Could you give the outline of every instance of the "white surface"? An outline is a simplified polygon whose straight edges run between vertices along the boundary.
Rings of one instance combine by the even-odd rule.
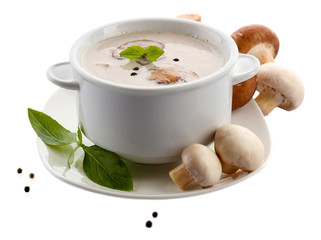
[[[269,132],[262,113],[253,99],[252,101],[245,106],[233,112],[232,117],[232,123],[240,125],[248,128],[252,131],[260,138],[264,145],[265,154],[264,157],[265,161],[264,165],[255,171],[250,173],[239,171],[235,174],[223,175],[220,181],[212,187],[206,188],[202,188],[196,184],[191,184],[186,191],[181,191],[174,183],[169,176],[169,171],[177,166],[177,162],[169,164],[155,165],[138,164],[126,162],[133,179],[134,185],[134,189],[130,192],[114,190],[97,185],[89,180],[83,171],[82,167],[83,152],[80,150],[70,168],[67,167],[67,160],[69,155],[72,150],[71,146],[55,147],[48,147],[38,138],[38,148],[39,154],[46,168],[55,176],[59,179],[65,182],[84,189],[108,195],[120,197],[147,199],[163,199],[180,198],[208,193],[222,189],[238,183],[254,175],[264,168],[267,163],[271,147]],[[67,125],[71,131],[75,132],[78,125],[76,92],[70,91],[64,89],[60,89],[51,96],[43,111],[55,119],[59,118],[59,123],[66,127]],[[85,145],[93,145],[88,139]],[[213,142],[210,147],[214,149]]]
[[[272,0],[268,2],[248,1],[217,1],[211,7],[207,1],[170,1],[166,0],[156,3],[149,1],[26,1],[18,0],[0,2],[1,47],[1,92],[0,96],[1,112],[1,169],[0,180],[1,184],[0,211],[1,226],[0,239],[124,239],[130,237],[136,239],[192,239],[196,237],[206,239],[320,239],[320,217],[321,213],[320,174],[321,163],[319,154],[321,126],[319,90],[321,86],[319,70],[320,66],[321,40],[319,2],[310,0],[304,1],[280,1]],[[229,33],[246,24],[259,23],[270,27],[278,34],[281,44],[277,62],[295,70],[304,82],[306,93],[305,100],[299,109],[289,112],[277,109],[266,118],[272,141],[272,149],[268,164],[261,172],[241,183],[216,192],[188,198],[169,200],[136,200],[113,197],[82,190],[58,180],[49,173],[40,160],[37,148],[36,137],[27,119],[27,107],[42,110],[48,98],[59,88],[48,81],[45,76],[48,66],[54,63],[68,60],[68,53],[72,43],[85,31],[109,22],[137,16],[162,16],[169,17],[188,12],[202,13],[203,21]],[[144,226],[147,220],[153,221],[153,227],[149,229]],[[31,189],[27,195],[23,190],[27,184]],[[158,211],[158,216],[155,220],[151,215],[153,211]],[[31,171],[36,174],[32,181],[28,176]],[[25,171],[19,176],[16,171],[20,167]]]

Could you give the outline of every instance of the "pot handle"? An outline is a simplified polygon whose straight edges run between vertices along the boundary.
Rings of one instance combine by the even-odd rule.
[[[47,77],[50,81],[59,86],[63,88],[74,90],[78,90],[79,88],[79,84],[73,79],[72,72],[72,68],[69,62],[62,62],[53,65],[48,68],[47,73]]]
[[[257,72],[258,72],[260,67],[260,63],[258,59],[255,57],[251,55],[247,54],[239,54],[238,58],[233,68],[231,73],[232,79],[232,85],[234,85],[249,79],[254,76],[255,76]]]

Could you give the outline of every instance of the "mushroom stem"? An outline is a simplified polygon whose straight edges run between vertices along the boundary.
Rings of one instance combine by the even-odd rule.
[[[266,116],[275,108],[279,106],[282,103],[284,99],[282,95],[271,88],[267,87],[265,87],[256,98],[255,100],[260,108],[263,114]]]
[[[257,57],[260,62],[261,65],[266,63],[269,62],[274,62],[274,49],[272,45],[271,44],[267,44],[261,43],[263,44],[258,44],[256,45],[248,51],[248,54],[250,54],[256,57]]]
[[[194,179],[191,173],[185,168],[184,164],[180,164],[180,165],[170,171],[169,174],[172,179],[175,183],[180,189],[184,189],[186,185],[187,185],[194,180]]]

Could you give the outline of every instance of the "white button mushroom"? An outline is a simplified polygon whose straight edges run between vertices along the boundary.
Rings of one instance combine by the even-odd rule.
[[[221,161],[222,168],[222,172],[228,174],[232,174],[236,172],[238,169],[239,171],[239,167],[234,166],[227,163],[223,161]]]
[[[183,150],[181,155],[182,159],[182,163],[168,173],[176,185],[183,190],[188,184],[194,181],[203,187],[208,187],[213,185],[219,181],[222,173],[222,169],[220,161],[215,152],[206,146],[199,144],[191,144]]]
[[[260,93],[255,100],[261,109],[264,115],[268,115],[275,107],[279,107],[288,111],[295,109],[300,106],[303,100],[304,96],[304,87],[299,77],[291,70],[273,63],[268,63],[261,65],[259,72],[256,76],[257,80],[257,89]]]
[[[264,162],[264,147],[261,141],[253,132],[246,128],[239,125],[232,124],[228,124],[221,127],[216,131],[214,140],[215,146],[215,150],[217,154],[221,161],[225,163],[229,166],[233,166],[241,169],[248,172],[253,171],[259,168]]]

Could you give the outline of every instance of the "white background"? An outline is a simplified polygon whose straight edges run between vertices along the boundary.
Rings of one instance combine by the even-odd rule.
[[[0,239],[85,239],[125,239],[129,237],[136,239],[191,239],[195,237],[205,239],[320,239],[321,194],[320,179],[321,160],[320,153],[320,90],[321,18],[319,1],[244,1],[175,1],[171,0],[153,1],[104,0],[78,1],[21,1],[12,0],[0,2],[0,55],[1,83],[0,88],[1,120],[0,213]],[[137,200],[112,197],[86,191],[67,184],[57,179],[46,170],[39,157],[36,144],[36,137],[27,118],[27,108],[42,109],[52,94],[59,88],[48,81],[45,74],[48,67],[55,63],[68,60],[69,48],[79,36],[91,29],[118,20],[139,17],[176,17],[179,13],[201,13],[203,22],[230,34],[243,25],[255,23],[266,25],[275,31],[279,37],[281,45],[276,61],[295,70],[305,84],[305,100],[299,109],[289,112],[277,109],[265,118],[272,138],[272,150],[268,165],[258,174],[241,183],[219,191],[199,196],[172,200]],[[153,228],[145,228],[146,220],[152,220]],[[158,211],[159,217],[153,220],[151,213]],[[27,184],[32,190],[27,194],[23,190]],[[32,181],[28,176],[31,171],[36,174]],[[20,166],[24,171],[21,176],[16,171]]]

